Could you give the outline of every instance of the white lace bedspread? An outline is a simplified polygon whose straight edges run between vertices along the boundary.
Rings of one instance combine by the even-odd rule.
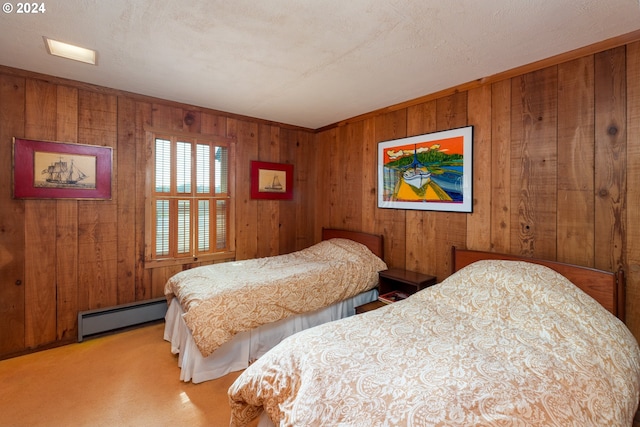
[[[204,266],[184,271],[173,276],[165,286],[165,294],[169,300],[175,296],[185,310],[184,321],[191,331],[195,342],[204,357],[208,356],[221,345],[228,341],[237,333],[296,314],[317,310],[375,287],[378,282],[378,271],[386,269],[386,264],[362,244],[346,239],[331,239],[294,253],[284,255]]]
[[[638,403],[640,371],[640,355],[637,342],[624,324],[562,276],[541,265],[510,261],[481,261],[465,268],[437,285],[422,291],[407,299],[367,313],[307,330],[288,338],[244,371],[229,390],[233,426],[244,426],[264,409],[277,426],[293,426],[630,426]]]

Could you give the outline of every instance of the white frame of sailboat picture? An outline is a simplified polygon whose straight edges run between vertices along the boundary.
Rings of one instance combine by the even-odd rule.
[[[108,147],[82,144],[13,138],[13,197],[17,199],[69,199],[110,200],[112,191],[112,148]]]
[[[473,155],[473,126],[465,127],[382,142],[378,143],[378,208],[385,208],[442,211],[471,213],[473,208],[472,189],[473,177],[472,173]]]

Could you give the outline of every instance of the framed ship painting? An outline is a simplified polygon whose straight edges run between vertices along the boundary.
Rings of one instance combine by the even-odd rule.
[[[472,212],[472,156],[473,126],[460,128],[382,142],[378,144],[378,208],[388,208],[460,212]]]
[[[23,199],[76,199],[107,200],[111,199],[112,152],[112,147],[33,140],[14,138],[13,143],[13,197]]]
[[[293,164],[285,164],[255,161],[251,161],[251,197],[254,199],[265,199],[288,200],[293,198]]]

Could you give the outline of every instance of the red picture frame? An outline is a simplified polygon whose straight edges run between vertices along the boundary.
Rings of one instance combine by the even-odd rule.
[[[293,165],[258,161],[251,161],[251,198],[256,199],[291,200],[293,197]]]
[[[112,148],[108,147],[80,144],[13,138],[13,197],[17,199],[73,199],[110,200],[112,191],[111,179],[112,173]]]

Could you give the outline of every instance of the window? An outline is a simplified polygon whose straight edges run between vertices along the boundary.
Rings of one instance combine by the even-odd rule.
[[[230,188],[231,176],[232,140],[215,137],[208,139],[180,136],[169,136],[151,133],[148,138],[152,151],[151,181],[147,183],[148,202],[147,207],[147,217],[152,224],[147,224],[147,236],[146,258],[147,264],[168,263],[185,263],[210,259],[223,258],[233,251],[231,227],[233,209]]]

